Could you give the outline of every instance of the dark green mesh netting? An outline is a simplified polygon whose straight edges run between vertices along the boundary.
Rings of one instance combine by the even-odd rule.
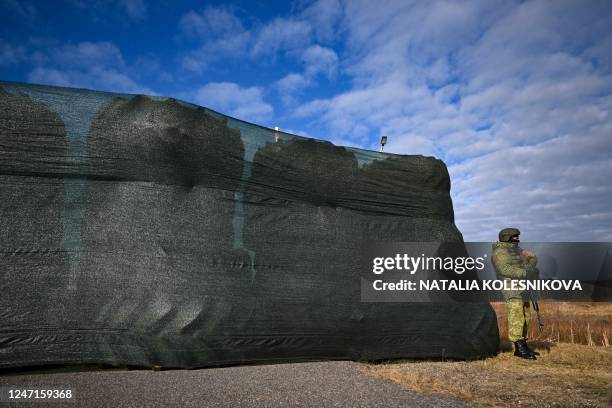
[[[463,241],[454,224],[449,176],[444,163],[431,157],[394,155],[336,146],[328,142],[281,133],[277,142],[274,131],[228,117],[202,107],[167,98],[117,94],[0,81],[0,367],[93,363],[122,365],[192,367],[265,361],[294,361],[318,359],[383,359],[401,357],[475,358],[497,352],[498,345],[496,317],[488,303],[367,303],[360,300],[359,255],[366,241]]]

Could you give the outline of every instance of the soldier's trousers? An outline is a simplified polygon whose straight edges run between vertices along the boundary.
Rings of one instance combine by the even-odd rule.
[[[507,312],[507,325],[508,337],[510,341],[515,342],[519,340],[526,339],[530,320],[531,319],[530,306],[530,302],[523,302],[522,300],[514,299],[510,299],[506,302]]]

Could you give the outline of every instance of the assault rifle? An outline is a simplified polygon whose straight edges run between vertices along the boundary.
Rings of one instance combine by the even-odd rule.
[[[531,302],[533,308],[536,314],[538,324],[539,334],[541,334],[543,330],[544,326],[544,325],[541,320],[538,298],[537,294],[532,290],[528,290],[528,295]]]
[[[538,324],[539,334],[541,334],[544,326],[541,320],[539,305],[538,301],[539,297],[538,293],[531,289],[530,288],[527,292],[533,308],[536,314]],[[535,274],[528,272],[534,272],[525,265],[528,269],[527,279],[531,279],[539,277],[539,271]]]

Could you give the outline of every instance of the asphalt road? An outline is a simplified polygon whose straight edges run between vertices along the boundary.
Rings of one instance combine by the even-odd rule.
[[[404,389],[394,383],[364,374],[364,364],[353,362],[340,361],[285,364],[241,366],[192,370],[101,370],[89,371],[0,373],[0,387],[11,386],[23,388],[41,385],[46,387],[62,385],[72,388],[75,399],[71,402],[38,402],[33,404],[17,403],[8,406],[99,407],[148,407],[171,406],[200,407],[467,407],[465,403],[448,398],[421,395]]]

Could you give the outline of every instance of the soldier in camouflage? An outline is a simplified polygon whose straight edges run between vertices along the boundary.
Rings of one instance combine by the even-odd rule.
[[[492,262],[498,278],[506,280],[521,279],[537,279],[539,272],[537,268],[537,256],[533,253],[518,247],[520,231],[515,228],[505,228],[499,232],[499,241],[493,244]],[[526,341],[531,314],[529,301],[525,301],[527,294],[519,290],[502,290],[507,309],[507,316],[508,338],[515,344],[515,351],[514,355],[523,358],[535,360],[539,354],[529,348]]]

